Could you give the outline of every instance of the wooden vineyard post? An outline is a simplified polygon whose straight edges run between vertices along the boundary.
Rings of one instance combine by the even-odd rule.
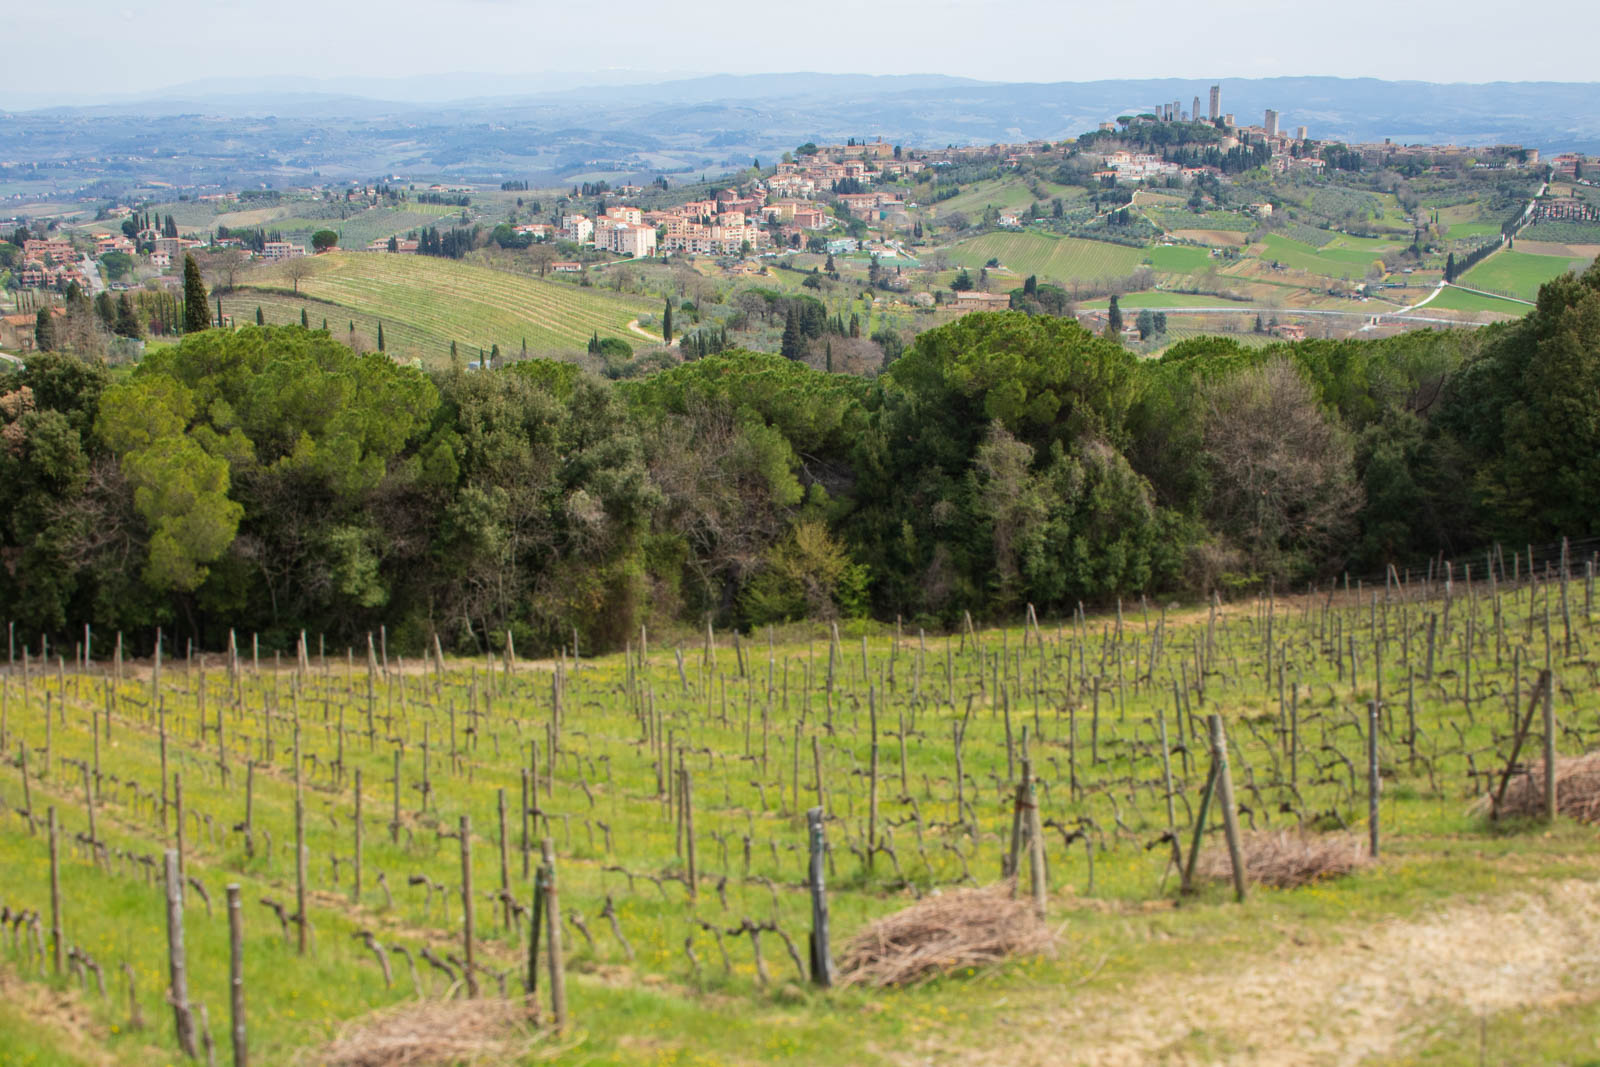
[[[1491,818],[1498,818],[1506,790],[1513,773],[1536,708],[1539,704],[1542,694],[1551,687],[1551,672],[1546,669],[1541,671],[1530,698],[1527,711],[1518,724],[1513,739],[1513,746],[1491,804]]]
[[[1181,884],[1181,891],[1188,892],[1192,886],[1197,859],[1203,837],[1206,821],[1215,792],[1217,779],[1217,769],[1214,762],[1209,769],[1206,781],[1203,787],[1198,808],[1196,812],[1190,851],[1182,871]]]
[[[1243,858],[1222,719],[1220,714],[1212,713],[1209,717],[1213,762],[1216,770],[1217,784],[1216,794],[1221,805],[1226,839],[1229,852],[1236,899],[1242,901],[1246,895],[1246,874]]]
[[[545,908],[548,946],[551,1001],[554,1030],[559,1034],[566,1020],[566,996],[565,992],[559,902],[553,842],[551,838],[544,838],[541,845],[541,853],[545,875]]]
[[[164,855],[165,886],[169,964],[169,1001],[173,1007],[176,1035],[181,1050],[191,1059],[196,1058],[195,1033],[188,1000],[186,961],[183,927],[183,897],[182,882],[176,849],[167,849]]]
[[[243,934],[240,884],[234,883],[226,885],[227,906],[229,925],[230,961],[230,1025],[234,1067],[248,1067],[245,1013],[243,967]]]
[[[397,747],[393,753],[393,772],[392,817],[390,825],[391,844],[398,844],[401,825],[400,817],[402,784],[401,773],[401,749]]]
[[[497,790],[497,806],[499,837],[499,856],[502,927],[507,929],[511,927],[512,915],[510,901],[509,862],[509,845],[507,835],[506,800],[504,787]]]
[[[1556,819],[1558,810],[1558,788],[1556,762],[1555,718],[1553,712],[1553,678],[1545,678],[1544,684],[1542,711],[1544,779],[1544,803],[1546,819],[1552,822]]]
[[[868,874],[872,874],[877,846],[877,826],[879,810],[878,782],[879,766],[879,752],[875,688],[869,688],[869,712],[871,733],[869,771],[869,807],[866,849],[866,869]]]
[[[362,774],[360,767],[354,770],[354,851],[353,860],[354,874],[352,892],[352,902],[359,904],[361,899],[363,852]]]
[[[1379,803],[1380,782],[1378,752],[1379,705],[1377,701],[1369,701],[1368,706],[1367,738],[1369,850],[1370,856],[1375,861],[1379,855],[1380,822]]]
[[[475,972],[474,939],[474,919],[471,870],[470,837],[470,816],[463,814],[460,818],[459,827],[461,870],[461,897],[463,921],[464,976],[468,998],[475,998],[478,992]]]
[[[1030,882],[1034,907],[1037,915],[1042,919],[1046,912],[1048,893],[1048,881],[1041,819],[1038,808],[1035,785],[1031,775],[1031,766],[1024,796],[1030,870]]]
[[[184,825],[184,808],[181,776],[180,772],[174,771],[172,776],[173,798],[173,809],[175,816],[175,827],[174,842],[180,878],[184,876],[184,858],[185,848]]]
[[[686,871],[688,895],[691,902],[697,900],[697,870],[693,807],[692,774],[685,765],[680,771],[681,777],[680,801],[684,817],[686,852]]]
[[[51,942],[54,973],[59,976],[63,973],[65,948],[62,923],[60,881],[59,842],[60,830],[55,807],[47,808],[51,911]]]
[[[526,971],[524,983],[530,1017],[537,1017],[537,1006],[536,997],[538,980],[539,947],[545,910],[546,884],[547,870],[542,863],[536,870],[530,918],[530,936],[526,964]]]
[[[304,956],[307,946],[308,920],[306,902],[306,860],[304,805],[301,754],[301,736],[297,701],[294,712],[293,754],[294,758],[294,808],[296,896],[297,953]]]
[[[826,988],[832,986],[833,974],[829,945],[829,918],[824,876],[824,861],[826,849],[823,807],[812,807],[807,813],[809,847],[808,888],[810,892],[812,909],[812,929],[810,935],[810,953],[812,983]]]

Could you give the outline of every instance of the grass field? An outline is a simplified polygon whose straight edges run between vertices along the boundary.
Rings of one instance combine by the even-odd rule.
[[[106,972],[106,1001],[60,976],[23,939],[0,939],[0,1048],[29,1065],[174,1063],[161,893],[143,867],[184,827],[190,1000],[210,1008],[210,1030],[227,1056],[227,882],[242,886],[246,1012],[255,1062],[289,1062],[370,1009],[447,995],[462,958],[461,845],[445,835],[466,825],[482,991],[518,993],[526,929],[503,916],[496,892],[531,899],[525,842],[547,836],[554,846],[564,915],[569,1028],[530,1054],[592,1064],[890,1064],[894,1062],[1057,1062],[1065,1045],[1083,1062],[1325,1061],[1352,1039],[1384,1062],[1455,1061],[1462,1048],[1500,1062],[1579,1061],[1592,1050],[1597,1007],[1565,991],[1593,987],[1593,958],[1570,949],[1600,934],[1593,903],[1600,853],[1593,830],[1566,822],[1492,825],[1468,809],[1509,754],[1510,717],[1522,711],[1538,663],[1552,658],[1562,754],[1595,745],[1597,703],[1583,648],[1597,641],[1590,590],[1574,581],[1572,651],[1565,651],[1558,584],[1467,586],[1457,577],[1449,617],[1418,588],[1277,601],[1200,612],[1154,609],[964,638],[849,631],[836,646],[823,626],[703,650],[695,634],[653,635],[648,651],[583,661],[403,663],[392,648],[371,662],[311,643],[305,663],[168,657],[158,682],[144,665],[5,672],[6,752],[21,755],[0,770],[0,902],[51,917],[45,809],[61,820],[62,930]],[[804,807],[826,807],[834,953],[869,921],[929,893],[994,881],[1010,834],[1012,785],[1032,759],[1049,863],[1045,914],[1062,935],[1058,953],[901,991],[809,989],[781,937],[806,945]],[[1187,855],[1206,772],[1205,714],[1221,713],[1246,828],[1345,825],[1366,838],[1366,707],[1380,682],[1388,704],[1377,726],[1382,862],[1299,889],[1252,888],[1244,905],[1213,880],[1181,895],[1163,834],[1173,829]],[[305,805],[307,949],[258,902],[267,896],[295,912],[297,803]],[[88,832],[87,776],[104,862],[74,841]],[[362,889],[354,889],[356,796],[362,797]],[[129,1029],[127,963],[147,1029]],[[390,985],[359,931],[389,947]],[[163,785],[162,771],[182,777],[182,814]],[[745,921],[766,928],[759,963]],[[676,789],[669,765],[691,774],[691,793]],[[996,1017],[1028,1017],[1030,1028],[994,1027]],[[531,768],[535,803],[519,803]],[[1214,828],[1201,851],[1223,853]]]
[[[1385,1062],[1581,1062],[1593,1052],[1597,1002],[1570,994],[1600,979],[1592,954],[1573,950],[1599,936],[1600,845],[1591,827],[1522,819],[1494,825],[1469,808],[1497,779],[1542,661],[1553,663],[1557,752],[1570,756],[1600,743],[1588,647],[1600,639],[1586,582],[1466,586],[1458,570],[1448,611],[1414,573],[1407,585],[1187,611],[1125,604],[1122,615],[956,637],[803,626],[706,649],[699,634],[657,634],[625,658],[406,662],[380,642],[370,661],[311,641],[303,664],[251,656],[168,657],[157,681],[149,663],[6,671],[0,822],[0,903],[42,914],[42,939],[0,937],[0,1046],[14,1063],[175,1063],[161,888],[146,873],[183,828],[190,1003],[204,1004],[223,1057],[228,1044],[226,882],[242,887],[244,993],[254,1061],[289,1063],[368,1010],[448,995],[463,959],[462,842],[446,835],[465,827],[482,992],[518,994],[527,929],[503,913],[501,887],[521,906],[532,896],[527,846],[548,837],[558,861],[570,1022],[529,1054],[583,1063],[1055,1063],[1066,1046],[1080,1062],[1329,1062],[1350,1048]],[[1031,761],[1044,837],[1046,921],[1061,936],[1057,952],[900,991],[810,989],[802,971],[809,917],[803,808],[825,808],[834,955],[868,922],[930,893],[997,880],[1024,760]],[[1368,744],[1376,745],[1381,862],[1299,888],[1251,887],[1243,904],[1218,880],[1180,894],[1170,844],[1224,857],[1218,808],[1197,836],[1210,714],[1220,715],[1242,825],[1368,837]],[[106,974],[106,999],[51,974],[47,810],[59,820],[63,943],[87,952]],[[306,948],[295,920],[298,854],[305,862]],[[389,948],[392,984],[362,942],[362,930]],[[127,964],[146,1028],[129,1029]],[[304,853],[296,849],[296,807],[304,807]],[[262,897],[291,913],[281,929]]]
[[[1187,274],[1200,270],[1215,262],[1208,249],[1183,245],[1159,245],[1151,250],[1149,254],[1155,269],[1164,273]]]
[[[933,211],[935,219],[958,212],[972,216],[980,215],[989,205],[999,210],[1022,210],[1037,201],[1028,182],[1017,180],[996,182],[984,182],[969,187],[950,199],[924,205],[925,210]],[[1086,196],[1085,190],[1078,186],[1058,186],[1048,182],[1040,184],[1047,195],[1043,202],[1048,206],[1050,200],[1059,197],[1068,205]]]
[[[1154,290],[1127,294],[1119,296],[1119,306],[1126,309],[1137,309],[1145,307],[1213,307],[1226,306],[1232,302],[1222,297],[1214,295],[1173,292],[1161,290]],[[1103,309],[1109,306],[1108,297],[1082,302],[1082,308]]]
[[[996,258],[1020,277],[1035,275],[1042,281],[1064,284],[1074,279],[1088,280],[1124,276],[1134,271],[1149,251],[1127,246],[1067,237],[1057,237],[1030,232],[1008,233],[995,232],[952,245],[948,250],[952,263],[975,269]]]
[[[1520,317],[1532,309],[1528,304],[1472,292],[1448,286],[1423,309],[1423,313],[1433,309],[1469,312],[1498,312],[1513,316]]]
[[[300,293],[316,302],[308,311],[315,326],[326,316],[338,338],[352,314],[383,322],[387,342],[393,337],[397,354],[414,348],[414,354],[430,362],[447,357],[452,340],[461,345],[463,356],[498,344],[504,356],[519,352],[525,337],[530,351],[583,348],[593,333],[628,338],[627,323],[639,313],[657,310],[653,302],[609,290],[523,276],[435,257],[344,252],[315,257],[311,262],[314,273],[300,282]],[[271,296],[298,322],[298,302],[282,293],[260,294],[242,288],[234,297],[253,322],[254,306]],[[287,292],[293,286],[280,264],[250,272],[244,279],[245,286],[263,286]]]
[[[1465,285],[1513,295],[1528,300],[1533,300],[1542,284],[1570,270],[1582,268],[1584,262],[1558,257],[1535,255],[1512,250],[1501,250],[1489,256],[1463,275],[1459,280]]]
[[[1288,267],[1331,278],[1359,278],[1382,253],[1382,248],[1390,247],[1381,241],[1356,247],[1338,247],[1338,242],[1354,240],[1343,236],[1321,249],[1275,234],[1268,234],[1263,241],[1262,259],[1278,261]]]

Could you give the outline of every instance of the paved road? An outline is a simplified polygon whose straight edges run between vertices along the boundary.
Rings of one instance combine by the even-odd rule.
[[[1404,321],[1454,325],[1480,325],[1453,319],[1418,315],[1401,312],[1362,312],[1286,307],[1265,307],[1230,305],[1211,307],[1151,307],[1147,310],[1168,314],[1209,314],[1226,313],[1327,316],[1334,317],[1377,319],[1395,319]],[[1146,310],[1142,307],[1136,309],[1124,308],[1124,314]]]
[[[90,255],[84,254],[80,261],[80,268],[90,284],[90,291],[89,296],[93,298],[106,289],[106,284],[102,278],[96,262]]]

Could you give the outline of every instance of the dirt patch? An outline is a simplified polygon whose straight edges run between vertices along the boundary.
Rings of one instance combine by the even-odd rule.
[[[1068,1048],[1073,1061],[1109,1065],[1225,1059],[1234,1064],[1349,1064],[1402,1051],[1436,1022],[1439,1007],[1479,1015],[1560,1005],[1577,989],[1600,983],[1600,888],[1589,882],[1569,879],[1538,892],[1443,908],[1427,918],[1346,927],[1329,936],[1297,937],[1263,957],[1219,960],[1206,970],[1172,975],[1113,993],[1059,990],[1025,997],[1009,1013],[1032,1020],[1027,1027],[978,1032],[996,1034],[994,1047],[960,1050],[962,1063],[1024,1064],[1058,1062]],[[906,1062],[932,1062],[952,1044],[939,1040],[904,1056]]]
[[[1201,242],[1209,245],[1238,247],[1245,245],[1246,233],[1242,231],[1193,229],[1173,230],[1174,237]]]
[[[71,1050],[80,1062],[98,1066],[115,1064],[115,1060],[102,1048],[109,1036],[106,1028],[96,1023],[75,991],[57,991],[41,983],[22,979],[11,968],[0,968],[0,999],[39,1025],[60,1034],[62,1048]]]
[[[1515,245],[1515,250],[1522,253],[1559,257],[1575,261],[1580,260],[1593,260],[1600,251],[1600,245],[1586,244],[1574,244],[1518,239]]]

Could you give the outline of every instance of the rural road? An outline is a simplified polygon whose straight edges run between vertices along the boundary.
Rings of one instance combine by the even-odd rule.
[[[637,319],[633,319],[627,324],[627,328],[634,333],[642,337],[649,339],[659,345],[661,341],[659,334],[655,334],[648,331],[641,327]],[[675,337],[671,343],[670,347],[678,347],[681,337]]]
[[[1231,305],[1210,307],[1164,307],[1150,306],[1148,310],[1169,315],[1233,313],[1252,314],[1283,314],[1376,319],[1397,319],[1410,322],[1475,326],[1481,324],[1452,319],[1409,314],[1404,310],[1396,312],[1368,312],[1280,307],[1266,307]],[[1135,309],[1123,308],[1123,312],[1147,310],[1143,307]]]
[[[106,289],[106,285],[93,258],[87,254],[81,257],[80,268],[88,281],[91,289],[89,296],[94,297]]]

